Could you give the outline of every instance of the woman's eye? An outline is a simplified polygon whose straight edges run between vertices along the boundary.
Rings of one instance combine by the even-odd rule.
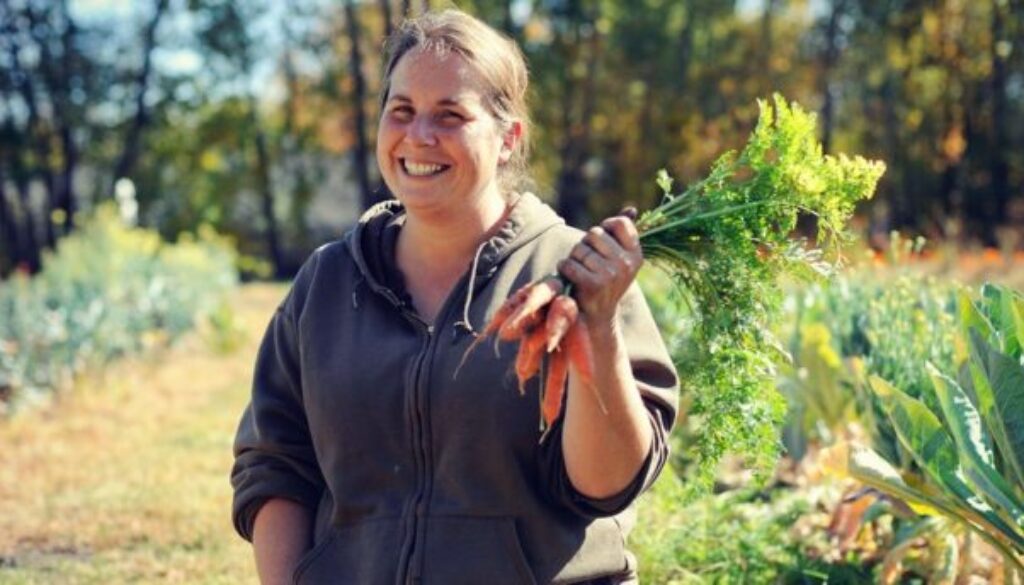
[[[457,112],[451,111],[445,111],[440,114],[439,118],[442,123],[452,125],[457,124],[464,120],[464,116],[463,116]]]
[[[404,106],[400,106],[392,109],[390,111],[391,116],[398,119],[402,120],[406,120],[412,118],[412,111],[410,107]]]

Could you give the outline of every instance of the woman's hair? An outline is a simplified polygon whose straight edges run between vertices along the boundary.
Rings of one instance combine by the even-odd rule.
[[[449,9],[439,12],[430,12],[403,22],[387,41],[385,50],[387,57],[380,97],[381,108],[386,103],[391,87],[391,76],[399,60],[414,48],[433,51],[440,55],[455,52],[480,73],[489,91],[484,103],[505,131],[514,120],[521,123],[521,135],[515,150],[508,161],[499,171],[499,181],[504,191],[519,188],[528,184],[527,161],[529,150],[529,119],[526,98],[528,83],[528,73],[524,55],[513,40],[474,17],[457,10]]]

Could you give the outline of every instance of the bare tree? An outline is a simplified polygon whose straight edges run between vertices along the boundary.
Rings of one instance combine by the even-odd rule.
[[[3,247],[0,251],[0,278],[18,261],[20,246],[18,235],[18,227],[10,206],[4,185],[5,184],[4,167],[0,159],[0,243]]]
[[[381,11],[382,19],[384,23],[384,33],[386,39],[391,36],[393,29],[393,20],[390,0],[379,0]]]
[[[355,170],[361,193],[361,202],[364,209],[369,207],[378,201],[378,195],[371,185],[368,166],[368,159],[370,147],[367,135],[367,126],[368,122],[365,107],[367,93],[366,82],[362,69],[362,56],[360,44],[360,29],[355,7],[354,0],[345,0],[345,16],[350,50],[349,59],[350,74],[354,82],[353,86],[352,105],[355,115],[354,120],[356,140],[356,146],[353,155]]]
[[[845,13],[847,6],[847,0],[832,0],[828,21],[825,30],[825,46],[822,59],[823,102],[821,112],[822,126],[823,130],[822,143],[824,152],[830,153],[835,117],[835,90],[833,77],[839,58],[839,51],[840,21]]]
[[[570,75],[566,77],[566,88],[563,94],[561,164],[557,185],[559,214],[572,226],[585,226],[589,221],[588,191],[583,169],[590,155],[590,122],[593,116],[595,104],[597,67],[600,54],[600,34],[593,24],[597,21],[599,9],[595,3],[592,14],[585,15],[579,0],[572,0],[569,5],[566,15],[571,33],[569,38],[561,37],[561,43],[570,70],[573,62],[585,55],[585,77],[579,81]],[[581,31],[586,28],[586,35]]]
[[[1007,43],[1002,2],[995,0],[991,1],[991,49],[992,71],[990,88],[991,92],[992,134],[991,186],[992,190],[991,203],[987,219],[994,223],[1004,216],[1010,201],[1009,166],[1007,156],[1011,149],[1008,133],[1007,82],[1007,66],[1003,46]]]
[[[45,43],[45,37],[40,41],[46,26],[43,16],[28,5],[20,15],[12,13],[5,14],[7,24],[4,28],[4,36],[7,46],[9,64],[10,86],[17,93],[25,108],[27,115],[24,130],[20,132],[16,129],[14,120],[10,120],[9,133],[19,135],[29,147],[37,159],[33,168],[25,168],[22,154],[16,151],[11,153],[11,165],[20,196],[25,206],[29,206],[29,183],[33,175],[38,177],[44,187],[46,212],[53,208],[58,198],[56,179],[51,166],[52,154],[51,148],[52,130],[40,114],[40,97],[35,75],[22,65],[21,33],[25,30],[32,31],[31,38],[38,43]],[[46,244],[52,246],[55,240],[52,222],[46,222],[44,237]],[[26,223],[26,231],[32,234],[31,246],[35,247],[34,229],[30,223]],[[40,51],[42,57],[49,57],[49,50]],[[43,62],[38,67],[49,67],[50,63]],[[31,223],[31,213],[27,213],[26,221]],[[29,255],[39,254],[37,250]],[[23,29],[19,30],[18,25],[23,25]]]
[[[152,53],[156,44],[156,32],[159,24],[168,7],[169,0],[156,0],[153,14],[144,28],[142,37],[142,56],[143,60],[135,79],[135,112],[127,130],[121,154],[114,167],[113,178],[114,182],[123,177],[130,177],[138,159],[141,137],[145,128],[149,121],[149,115],[146,104],[146,96],[150,80]]]

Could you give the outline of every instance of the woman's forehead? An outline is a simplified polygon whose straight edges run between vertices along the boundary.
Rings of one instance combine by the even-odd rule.
[[[464,103],[468,101],[480,101],[485,92],[485,83],[479,72],[458,53],[450,51],[440,54],[436,50],[413,49],[401,58],[392,72],[389,99],[398,99],[412,101],[424,99],[434,102],[443,102]]]

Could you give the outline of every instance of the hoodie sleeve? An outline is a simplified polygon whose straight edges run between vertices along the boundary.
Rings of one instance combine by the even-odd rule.
[[[256,359],[251,399],[242,416],[234,442],[234,464],[231,473],[231,483],[234,489],[232,517],[236,532],[251,542],[254,519],[261,506],[270,498],[286,498],[315,510],[324,486],[324,481],[315,456],[303,403],[296,321],[291,309],[295,294],[294,288],[270,321]]]
[[[627,508],[634,500],[654,483],[669,458],[668,436],[676,416],[679,384],[675,369],[649,309],[638,286],[634,284],[621,301],[619,315],[635,381],[643,399],[653,433],[651,449],[633,481],[620,493],[604,499],[596,499],[583,495],[574,488],[566,470],[562,446],[563,418],[557,419],[540,443],[539,462],[541,479],[553,501],[581,516],[593,518],[618,514]]]

